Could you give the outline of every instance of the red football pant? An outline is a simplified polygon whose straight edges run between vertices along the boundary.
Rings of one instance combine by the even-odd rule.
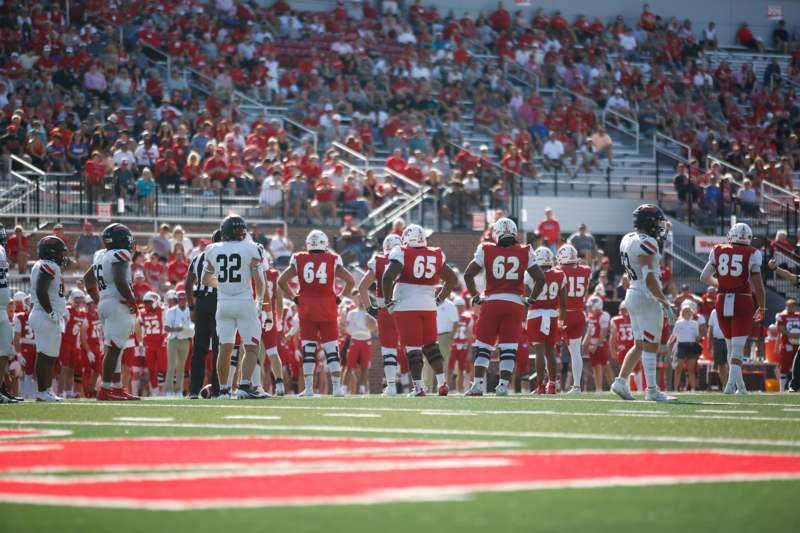
[[[467,361],[469,350],[469,345],[463,345],[463,347],[457,347],[454,344],[451,349],[451,354],[448,360],[448,370],[452,373],[455,369],[456,364],[458,364],[459,371],[467,371]]]
[[[592,366],[603,366],[609,362],[610,354],[608,345],[605,343],[598,346],[595,351],[589,354],[590,361]]]
[[[438,338],[436,319],[436,311],[394,311],[393,316],[395,323],[401,342],[405,347],[418,349],[436,343]]]
[[[565,340],[579,339],[583,337],[585,330],[585,316],[583,310],[568,310],[566,316],[566,320],[564,323],[565,332],[564,336]]]
[[[715,306],[720,327],[726,339],[731,339],[737,337],[748,337],[753,329],[753,321],[755,310],[752,296],[749,294],[736,294],[732,296],[720,292],[717,297]],[[730,316],[726,316],[725,309],[726,296],[733,300],[729,306]]]
[[[336,321],[317,321],[303,320],[301,317],[300,324],[300,335],[301,341],[310,341],[322,343],[335,342],[338,340],[338,326]]]
[[[537,317],[527,320],[527,332],[530,343],[542,343],[548,348],[555,348],[560,340],[560,332],[558,326],[558,321],[557,317],[551,317],[548,319],[550,322],[550,328],[548,333],[546,336],[541,330],[542,321],[546,319],[543,317]]]
[[[518,344],[522,331],[522,322],[525,318],[526,310],[524,306],[511,302],[499,300],[490,300],[481,304],[481,309],[476,328],[476,340],[489,346],[508,344]]]
[[[380,346],[384,348],[396,348],[398,344],[398,334],[395,322],[393,316],[384,308],[380,308],[377,315],[378,331]]]
[[[530,371],[530,355],[528,347],[518,347],[516,354],[516,368],[517,372],[521,375],[528,374]]]
[[[158,386],[158,373],[166,374],[167,360],[166,347],[163,343],[155,344],[145,344],[145,357],[148,370],[150,385],[152,389]]]

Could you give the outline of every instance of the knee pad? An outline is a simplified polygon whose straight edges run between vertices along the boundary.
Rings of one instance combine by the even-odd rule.
[[[423,365],[423,351],[416,349],[414,350],[408,350],[407,355],[409,366],[419,365]]]
[[[304,343],[302,347],[303,359],[303,364],[309,363],[314,364],[316,361],[316,357],[317,347],[316,343]]]
[[[517,344],[503,344],[499,346],[500,350],[499,359],[499,367],[500,371],[513,372],[516,360]]]
[[[437,343],[423,347],[423,353],[431,366],[432,364],[438,361],[443,361],[444,358]]]
[[[476,343],[475,347],[474,364],[476,366],[484,368],[488,368],[491,354],[491,350],[492,348],[482,343]]]
[[[396,367],[398,365],[397,360],[397,354],[395,349],[387,348],[383,348],[381,349],[383,357],[384,366],[392,366]]]
[[[341,364],[339,358],[338,352],[329,352],[325,354],[326,358],[326,362],[328,367],[328,370],[332,372],[337,372],[341,371]]]
[[[230,366],[234,367],[238,366],[240,351],[240,350],[239,346],[234,346],[234,347],[231,353]]]

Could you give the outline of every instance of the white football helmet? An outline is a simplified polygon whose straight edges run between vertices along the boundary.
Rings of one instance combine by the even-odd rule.
[[[402,245],[414,248],[424,247],[427,246],[427,240],[425,230],[420,226],[416,224],[408,225],[403,232],[402,239]]]
[[[752,231],[748,224],[739,222],[733,225],[727,235],[729,243],[733,244],[733,243],[746,245],[750,245],[752,241],[753,235]]]
[[[540,246],[534,252],[535,257],[535,261],[538,266],[546,266],[553,267],[555,260],[555,256],[553,253],[548,247]]]
[[[511,219],[503,217],[495,222],[492,228],[492,235],[495,242],[499,242],[501,238],[510,236],[516,239],[517,235],[517,226]]]
[[[142,297],[143,301],[150,301],[155,302],[157,303],[160,299],[159,295],[156,293],[152,291],[148,291]]]
[[[24,302],[28,299],[30,299],[30,295],[22,291],[16,291],[13,296],[14,301],[20,302]]]
[[[328,249],[329,243],[327,235],[322,230],[313,230],[306,236],[306,249],[309,251],[324,251]]]
[[[602,299],[596,296],[592,296],[588,298],[586,306],[589,311],[594,312],[600,312],[603,308],[603,303]]]
[[[73,304],[81,304],[85,302],[86,296],[84,292],[78,289],[74,289],[69,296],[69,301]]]
[[[176,301],[177,299],[177,295],[175,290],[171,289],[166,292],[166,293],[165,297],[168,302],[171,300]]]
[[[567,244],[563,244],[558,250],[556,254],[556,260],[559,265],[574,264],[578,262],[578,253],[574,246]]]
[[[395,234],[388,234],[384,239],[382,245],[383,252],[388,254],[392,249],[402,244],[402,240],[400,236]]]

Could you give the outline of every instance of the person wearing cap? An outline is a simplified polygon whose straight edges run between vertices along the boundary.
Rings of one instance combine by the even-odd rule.
[[[698,391],[697,368],[697,360],[702,352],[700,326],[699,322],[695,318],[696,307],[693,302],[686,300],[680,305],[680,315],[674,325],[673,332],[668,341],[668,347],[672,350],[677,345],[676,351],[678,363],[673,376],[673,389],[679,389],[685,361],[688,377],[688,383],[687,390]]]
[[[92,263],[95,252],[104,247],[100,236],[95,233],[91,222],[87,221],[83,225],[83,232],[76,241],[75,246],[75,257],[78,267],[81,272],[85,272]]]
[[[165,313],[164,326],[167,333],[167,372],[165,382],[165,388],[168,397],[181,397],[183,388],[183,369],[189,352],[190,340],[194,335],[194,325],[191,319],[190,312],[187,302],[186,293],[183,289],[174,293],[178,304],[169,308]]]

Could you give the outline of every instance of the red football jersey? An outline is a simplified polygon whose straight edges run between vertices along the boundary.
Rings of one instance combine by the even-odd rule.
[[[524,274],[532,262],[532,253],[529,246],[518,244],[507,247],[503,247],[493,243],[482,243],[476,252],[475,258],[484,268],[486,283],[484,292],[486,296],[503,293],[520,295],[524,295]]]
[[[20,342],[24,344],[35,344],[33,332],[28,320],[29,316],[29,312],[19,312],[14,315],[14,331],[20,333]]]
[[[270,303],[274,319],[274,314],[277,307],[277,299],[278,289],[277,280],[279,276],[279,272],[273,268],[269,268],[265,273],[265,282],[270,295]]]
[[[800,329],[800,310],[790,314],[784,310],[776,315],[776,324],[784,326],[788,331],[794,329]],[[786,336],[782,335],[780,337],[780,351],[782,355],[791,355],[797,352],[798,346],[797,344],[792,344],[791,339]]]
[[[453,337],[453,343],[462,344],[468,340],[470,329],[473,329],[474,334],[474,325],[475,321],[472,313],[465,311],[459,317],[458,325],[455,333]]]
[[[405,283],[415,285],[438,285],[440,282],[439,274],[444,262],[444,255],[440,248],[432,247],[404,247],[396,248],[392,253],[402,253],[403,259],[403,269],[397,281],[399,283]]]
[[[62,344],[76,348],[80,347],[80,329],[85,319],[85,313],[79,311],[72,307],[67,307],[68,315],[64,333],[62,335]]]
[[[302,300],[302,296],[335,296],[335,274],[336,266],[342,263],[338,255],[328,252],[315,253],[305,252],[296,252],[292,260],[296,270],[299,283],[299,294]]]
[[[591,268],[585,265],[576,264],[574,265],[562,265],[560,268],[564,273],[566,277],[567,310],[572,311],[578,310],[583,311],[585,301],[588,295],[588,290],[591,273]]]
[[[598,314],[592,313],[587,313],[586,318],[587,326],[587,330],[589,338],[594,345],[603,345],[607,343],[607,336],[601,336],[601,335],[605,327],[607,333],[610,322],[610,315],[604,311]]]
[[[759,251],[750,246],[739,244],[718,244],[712,249],[711,260],[714,265],[719,286],[719,292],[725,293],[751,294],[750,275],[751,271],[761,269],[761,255]]]
[[[162,345],[165,339],[164,320],[164,309],[160,306],[153,309],[145,307],[141,314],[141,318],[143,343],[152,346]]]
[[[97,311],[87,311],[86,315],[87,325],[87,341],[91,347],[100,347],[103,343],[102,334],[102,322]]]
[[[387,266],[389,263],[389,259],[387,255],[381,254],[376,254],[373,259],[371,267],[372,267],[374,275],[376,279],[376,296],[379,298],[383,298],[382,278]]]
[[[559,307],[559,294],[561,289],[565,287],[566,283],[566,276],[563,271],[556,269],[550,269],[544,272],[545,278],[545,283],[542,291],[531,305],[530,309],[542,309],[557,310]]]
[[[629,317],[620,315],[612,318],[611,323],[614,327],[617,333],[617,357],[623,356],[633,347],[634,341],[632,328]]]

